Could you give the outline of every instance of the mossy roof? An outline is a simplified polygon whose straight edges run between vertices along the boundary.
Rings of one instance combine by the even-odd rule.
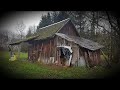
[[[54,35],[55,35],[55,33],[59,31],[69,20],[70,19],[66,19],[57,23],[52,24],[45,27],[38,29],[40,30],[39,37],[38,36],[35,40],[45,39]]]
[[[62,33],[56,33],[56,35],[67,40],[71,42],[73,42],[84,48],[94,51],[104,47],[105,46],[101,45],[98,43],[91,40],[80,37],[74,36],[66,35]]]
[[[26,41],[32,40],[38,37],[38,35],[30,37],[20,40],[19,40],[15,42],[10,43],[9,45],[15,45],[19,44],[23,42],[28,42]]]
[[[57,33],[70,19],[69,18],[64,20],[63,20],[59,22],[53,24],[40,28],[39,29],[40,32],[35,35],[32,36],[24,39],[22,40],[17,41],[12,43],[10,43],[10,45],[14,45],[19,44],[22,42],[26,42],[30,40],[34,40],[32,39],[36,40],[40,40],[48,38],[54,36],[56,32]]]

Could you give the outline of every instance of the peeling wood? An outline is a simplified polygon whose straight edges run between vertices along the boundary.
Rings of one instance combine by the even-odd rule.
[[[63,38],[59,37],[60,36],[56,36],[52,38],[48,38],[44,40],[39,40],[39,42],[35,41],[30,43],[34,46],[33,47],[29,47],[29,55],[31,59],[34,59],[38,60],[38,59],[42,62],[48,64],[52,63],[51,62],[50,59],[51,61],[51,57],[54,57],[54,63],[52,64],[56,64],[61,65],[62,61],[62,58],[60,57],[61,53],[59,49],[58,50],[57,46],[66,45],[71,46],[73,51],[72,56],[71,64],[73,64],[73,67],[76,61],[78,66],[79,66],[78,63],[79,65],[79,60],[81,56],[85,59],[86,65],[88,67],[89,67],[91,63],[91,65],[96,65],[100,62],[99,57],[100,59],[99,55],[100,56],[99,50],[95,50],[95,52],[90,51],[90,50],[80,46],[80,45],[74,42],[72,42]],[[67,35],[78,36],[75,31],[73,27],[68,23],[69,24],[66,24],[61,30],[60,29],[58,33],[63,33]],[[34,51],[36,52],[35,57],[35,59],[34,56],[34,55],[30,53],[33,53]],[[66,60],[64,64],[67,66],[68,65]]]

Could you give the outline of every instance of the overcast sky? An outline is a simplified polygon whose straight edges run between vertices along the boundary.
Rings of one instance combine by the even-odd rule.
[[[2,19],[0,25],[0,29],[3,30],[9,30],[15,32],[16,30],[15,31],[16,23],[22,20],[26,26],[25,30],[25,34],[27,31],[29,26],[32,25],[33,26],[34,25],[38,25],[41,19],[41,16],[47,14],[48,11],[19,11],[17,12],[9,13],[4,17]]]

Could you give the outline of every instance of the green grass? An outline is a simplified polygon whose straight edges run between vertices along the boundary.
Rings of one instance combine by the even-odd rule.
[[[20,60],[27,60],[28,58],[28,53],[20,53]]]
[[[32,79],[85,79],[98,78],[102,78],[106,77],[111,74],[111,70],[109,69],[104,68],[99,66],[95,68],[91,68],[91,69],[83,67],[63,67],[52,65],[47,65],[39,63],[35,62],[37,63],[32,63],[28,61],[27,60],[27,53],[21,53],[20,55],[20,59],[15,61],[9,61],[9,53],[7,52],[0,52],[0,59],[1,57],[0,64],[0,68],[4,69],[3,70],[3,74],[4,73],[9,77],[17,78]],[[24,62],[23,60],[24,58]]]

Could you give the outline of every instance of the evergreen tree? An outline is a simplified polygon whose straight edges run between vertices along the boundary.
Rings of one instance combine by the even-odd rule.
[[[47,25],[49,25],[53,23],[52,20],[52,18],[49,12],[48,11],[46,22],[47,20],[46,24],[47,22]]]
[[[65,12],[67,11],[59,11],[59,13],[57,17],[58,21],[60,21],[65,19],[69,17],[69,15]]]
[[[31,36],[32,34],[31,28],[29,27],[26,37],[26,38]]]
[[[42,17],[41,21],[40,21],[38,26],[37,27],[36,33],[39,32],[39,28],[41,28],[49,25],[60,21],[65,19],[68,18],[69,15],[65,12],[67,11],[58,11],[60,12],[56,11],[52,13],[49,13],[48,11],[47,15],[42,15],[41,19]]]
[[[55,10],[52,14],[52,22],[54,23],[58,22],[57,16],[58,18],[58,12],[56,11]]]
[[[49,25],[53,23],[52,20],[52,18],[49,12],[48,11],[47,15],[42,15],[41,19],[42,17],[41,21],[40,21],[38,26],[37,27],[37,28],[36,32],[39,32],[39,28],[41,28]]]

